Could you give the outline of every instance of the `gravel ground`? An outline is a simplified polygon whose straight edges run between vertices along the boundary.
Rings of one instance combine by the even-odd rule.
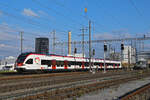
[[[107,89],[97,91],[92,93],[87,94],[79,98],[76,99],[79,100],[113,100],[120,96],[121,96],[126,93],[137,88],[141,87],[141,86],[146,84],[149,83],[150,83],[150,77],[146,78],[134,81],[130,81],[130,82],[122,84],[115,86],[109,87],[111,88],[105,88]]]

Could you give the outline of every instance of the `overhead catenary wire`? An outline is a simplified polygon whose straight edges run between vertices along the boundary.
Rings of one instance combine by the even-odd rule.
[[[23,17],[23,19],[29,20],[31,22],[35,24],[40,24],[37,26],[42,26],[44,25],[40,25],[42,24],[38,22],[28,17],[28,18]],[[4,4],[0,3],[0,6],[2,6],[6,8],[9,8],[9,6],[10,5],[6,4],[2,3]],[[15,11],[20,13],[20,10],[18,8],[12,7],[10,8]],[[34,16],[34,18],[40,18],[35,16]],[[4,12],[3,10],[2,12]],[[14,16],[15,16],[15,15],[14,14]],[[49,26],[49,28],[50,28],[50,27]]]
[[[133,0],[129,0],[129,1],[136,11],[139,16],[140,16],[143,21],[144,22],[145,22],[144,18],[142,17],[144,17],[142,11],[138,8]],[[149,29],[150,24],[148,27]]]
[[[6,12],[3,11],[3,14],[7,16],[15,19],[21,21],[25,22],[25,23],[33,25],[39,27],[37,28],[41,28],[40,25],[33,23],[31,22],[33,21],[29,21],[23,20],[23,19],[12,14],[10,14]],[[40,35],[35,34],[32,32],[27,32],[25,33],[29,33],[36,36],[42,36]],[[23,30],[19,30],[18,32],[22,31]],[[24,30],[24,32],[25,32],[25,31]]]
[[[10,30],[15,32],[10,32],[5,30],[5,32],[9,32],[9,33],[18,33],[18,32],[24,31],[25,33],[29,33],[29,34],[27,34],[27,35],[32,35],[32,36],[41,36],[41,35],[37,34],[37,32],[35,33],[34,32],[26,31],[20,29],[20,30],[11,28]],[[4,27],[3,26],[0,26],[1,29],[7,29]],[[10,28],[8,25],[5,25]],[[26,35],[26,34],[25,34]]]
[[[129,1],[131,4],[135,9],[137,13],[141,18],[142,16],[142,14],[133,1],[134,0],[129,0]]]
[[[78,25],[79,24],[80,25],[84,25],[80,23],[79,23],[75,20],[65,15],[64,14],[57,11],[52,8],[49,7],[44,4],[43,4],[37,0],[31,0],[34,2],[42,7],[43,7],[54,12],[55,14],[60,15],[66,18],[66,17],[70,19],[68,20],[70,20]]]
[[[9,13],[1,10],[3,13],[5,15],[11,18],[14,18],[15,19],[26,23],[37,27],[40,28],[41,28],[42,25],[38,24],[40,23],[33,22],[33,21],[28,19],[26,20],[19,17],[15,15]],[[46,27],[48,28],[47,25]]]

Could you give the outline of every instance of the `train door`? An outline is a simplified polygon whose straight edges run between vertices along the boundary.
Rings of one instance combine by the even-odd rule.
[[[41,64],[40,69],[47,69],[48,67],[48,60],[41,59]],[[38,66],[38,63],[37,64]]]
[[[117,68],[119,68],[119,64],[117,64]]]
[[[84,64],[84,60],[82,63],[82,69],[84,69],[85,65]]]
[[[100,67],[102,70],[102,63],[100,63]]]
[[[115,64],[113,64],[113,68],[115,69]]]
[[[65,60],[64,63],[64,69],[68,69],[68,65],[67,67],[68,64],[68,61]]]
[[[52,69],[56,69],[56,60],[52,60]]]

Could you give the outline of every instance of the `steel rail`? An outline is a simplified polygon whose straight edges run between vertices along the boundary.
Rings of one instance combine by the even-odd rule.
[[[119,96],[119,100],[149,100],[150,98],[150,83],[147,84],[143,86],[141,86],[141,87],[129,92],[124,95],[120,97]]]
[[[87,92],[91,92],[96,90],[101,89],[115,85],[130,81],[136,80],[141,78],[149,76],[150,74],[146,74],[142,75],[130,76],[122,78],[109,80],[92,83],[86,84],[75,85],[71,87],[67,86],[68,87],[61,87],[61,89],[57,89],[53,91],[48,91],[40,94],[24,97],[26,98],[20,98],[15,100],[22,100],[20,99],[26,100],[30,100],[31,98],[34,99],[39,99],[37,100],[43,99],[41,100],[45,99],[44,100],[47,98],[49,100],[62,100],[66,98],[72,97],[73,96],[77,96],[85,94]]]

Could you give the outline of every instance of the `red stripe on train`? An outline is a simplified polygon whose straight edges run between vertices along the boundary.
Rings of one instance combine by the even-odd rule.
[[[67,67],[68,64],[68,61],[64,61],[64,69],[68,69],[68,65]]]
[[[52,60],[52,69],[56,69],[56,60]]]

